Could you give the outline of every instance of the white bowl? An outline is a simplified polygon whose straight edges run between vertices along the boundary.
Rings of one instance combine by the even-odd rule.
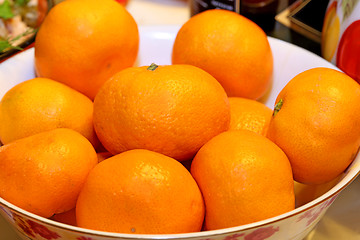
[[[286,213],[275,217],[254,223],[225,229],[182,234],[157,235],[123,234],[90,230],[65,224],[41,217],[23,210],[0,198],[0,213],[19,233],[24,239],[71,239],[76,240],[141,239],[214,239],[236,240],[275,239],[289,240],[302,239],[311,231],[343,189],[353,181],[360,172],[360,159],[358,155],[346,172],[332,183],[316,187],[307,187],[296,184],[297,192],[297,206],[295,210]],[[316,55],[305,50],[280,40],[269,38],[270,44],[274,54],[274,81],[272,87],[267,96],[262,99],[269,107],[273,108],[276,96],[289,80],[302,71],[315,67],[327,67],[336,69],[335,66]],[[163,25],[165,26],[146,26],[140,27],[140,52],[137,65],[149,65],[153,62],[159,64],[170,64],[172,43],[180,26]],[[29,49],[0,64],[0,98],[13,86],[20,82],[34,77],[34,65],[33,61],[34,49]]]

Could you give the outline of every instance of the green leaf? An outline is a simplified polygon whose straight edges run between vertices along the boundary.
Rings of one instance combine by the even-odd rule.
[[[37,30],[35,29],[30,29],[24,32],[24,33],[17,36],[11,39],[7,39],[3,40],[0,39],[0,53],[1,53],[7,50],[14,49],[18,50],[22,50],[24,49],[18,46],[13,46],[13,42],[18,40],[22,37],[35,33],[36,33]]]
[[[159,66],[154,63],[152,63],[147,69],[148,70],[153,71]]]
[[[0,53],[11,49],[22,50],[23,50],[23,48],[16,46],[12,46],[12,44],[7,40],[0,40]]]
[[[0,5],[0,18],[6,19],[10,19],[10,18],[14,17],[14,15],[11,8],[10,2],[7,0],[6,0],[1,4]]]
[[[276,104],[273,111],[273,116],[275,116],[281,109],[283,105],[283,99],[280,99]]]
[[[9,41],[5,40],[0,40],[0,52],[2,52],[8,49],[12,49],[13,47]]]
[[[28,0],[15,0],[15,4],[20,6],[24,6],[30,1]]]
[[[0,40],[0,52],[2,52],[6,49],[12,47],[10,43],[8,42],[10,41],[4,40]]]

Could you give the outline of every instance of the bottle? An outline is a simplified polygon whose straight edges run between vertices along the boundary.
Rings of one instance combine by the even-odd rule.
[[[240,13],[240,0],[192,0],[190,3],[190,12],[191,16],[209,9],[224,9],[236,12],[236,13]]]
[[[360,4],[357,0],[349,1],[342,1],[330,0],[327,7],[323,24],[321,44],[322,54],[323,58],[324,58],[337,66],[344,72],[355,80],[360,83],[360,8]]]
[[[192,0],[190,4],[190,10],[191,16],[206,10],[211,9],[224,9],[232,11],[243,14],[268,14],[275,15],[278,5],[279,0]]]
[[[190,12],[191,16],[209,9],[224,9],[232,11],[240,14],[248,18],[256,23],[265,30],[270,30],[273,28],[275,21],[275,16],[277,12],[279,0],[190,0]]]

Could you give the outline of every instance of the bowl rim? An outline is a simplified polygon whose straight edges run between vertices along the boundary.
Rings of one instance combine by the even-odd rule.
[[[357,178],[360,173],[360,157],[359,153],[353,161],[344,172],[342,177],[339,182],[325,193],[309,202],[290,211],[277,216],[256,222],[238,226],[220,229],[186,233],[166,234],[142,234],[120,233],[95,230],[74,226],[59,222],[54,220],[39,216],[16,206],[0,197],[0,206],[4,206],[18,214],[23,215],[31,219],[62,230],[75,232],[81,234],[92,235],[92,236],[112,238],[121,239],[121,238],[126,239],[175,239],[179,238],[183,239],[187,239],[212,236],[234,234],[240,231],[249,230],[276,223],[284,219],[287,219],[304,212],[312,208],[321,204],[327,200],[337,196],[343,190],[352,182]]]

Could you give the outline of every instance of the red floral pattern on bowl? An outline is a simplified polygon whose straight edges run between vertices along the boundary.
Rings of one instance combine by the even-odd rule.
[[[308,208],[298,214],[290,215],[284,218],[276,217],[280,219],[261,224],[253,228],[247,229],[245,225],[243,231],[240,227],[240,232],[238,227],[228,229],[229,234],[225,234],[226,230],[213,231],[209,231],[211,237],[205,237],[201,238],[206,232],[192,234],[178,235],[188,240],[195,238],[199,240],[212,240],[216,239],[221,240],[272,240],[283,239],[281,233],[281,229],[292,229],[296,231],[294,236],[299,236],[292,239],[302,239],[312,228],[308,227],[319,221],[321,217],[336,198],[337,194],[313,207]],[[32,240],[50,240],[54,239],[79,240],[103,240],[114,239],[101,236],[98,236],[99,232],[97,231],[91,231],[75,227],[70,227],[74,230],[64,228],[64,224],[58,223],[51,220],[38,217],[42,222],[35,221],[24,215],[6,207],[0,205],[0,212],[4,217],[13,222],[19,232]],[[130,236],[126,234],[113,234],[117,237],[116,239],[128,239]],[[304,226],[303,228],[299,228],[300,224]]]

